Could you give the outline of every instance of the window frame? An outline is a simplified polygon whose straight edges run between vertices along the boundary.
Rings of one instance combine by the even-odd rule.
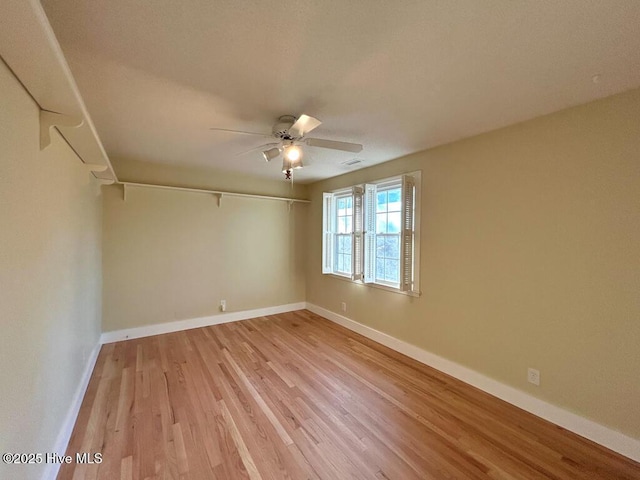
[[[372,265],[375,265],[374,273],[365,283],[373,283],[397,289],[401,289],[401,266],[402,254],[401,250],[402,230],[401,226],[402,214],[402,177],[397,177],[390,181],[385,181],[367,184],[369,188],[370,194],[375,196],[369,206],[369,211],[365,212],[365,221],[368,225],[369,229],[373,228],[373,234],[369,236],[370,241],[375,242],[367,249],[372,258]],[[378,194],[396,189],[400,189],[400,197],[398,202],[401,209],[397,211],[400,222],[397,233],[391,232],[378,232],[378,216],[382,213],[378,211]],[[378,238],[391,236],[398,238],[398,254],[397,258],[393,258],[381,257],[385,260],[394,260],[398,262],[397,271],[397,282],[384,279],[378,277],[377,260],[380,258],[377,253],[378,243]],[[387,231],[388,227],[389,202],[387,196],[386,208],[384,212],[386,216]],[[371,218],[367,218],[370,214]]]
[[[333,265],[333,270],[334,274],[346,277],[351,277],[353,274],[353,245],[352,246],[350,255],[351,259],[349,263],[350,267],[349,271],[341,271],[336,268],[337,258],[341,253],[338,250],[338,238],[348,238],[350,243],[353,244],[352,237],[353,237],[353,194],[351,190],[340,192],[334,196],[335,205],[331,211],[332,223],[331,228],[333,236],[333,245],[332,247],[334,252]],[[351,222],[351,232],[339,232],[339,227],[338,226],[340,215],[338,215],[338,202],[342,199],[347,199],[351,199],[351,215],[344,215],[343,218],[350,218]],[[343,252],[342,255],[346,255]]]
[[[398,175],[327,192],[323,192],[323,233],[322,246],[323,268],[322,273],[343,280],[412,296],[420,296],[420,218],[421,170]],[[375,270],[376,252],[376,207],[378,190],[388,190],[401,186],[401,223],[399,236],[400,248],[398,284],[371,277],[371,269]],[[357,218],[352,218],[352,275],[333,271],[333,248],[327,244],[328,238],[337,232],[327,232],[327,226],[336,224],[327,224],[327,221],[331,222],[337,211],[337,198],[356,194],[359,191],[361,196],[360,209],[360,231],[356,228]],[[410,279],[404,279],[403,274],[406,268],[405,258],[410,259]],[[412,209],[411,218],[405,218],[405,200],[410,202]],[[360,270],[354,271],[356,252],[360,250]],[[406,198],[404,193],[409,188],[413,193],[411,198]],[[352,202],[353,214],[356,215],[355,195]],[[411,243],[411,248],[408,252],[405,246]],[[411,230],[404,229],[406,221]],[[374,230],[373,236],[371,231],[372,225]],[[328,269],[327,260],[331,264]]]

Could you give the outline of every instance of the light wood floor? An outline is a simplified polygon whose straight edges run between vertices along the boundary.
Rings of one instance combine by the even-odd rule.
[[[92,465],[62,465],[58,479],[280,479],[486,479],[640,479],[640,465],[358,335],[307,311],[302,311],[105,345],[100,353],[67,453],[102,452],[103,463]]]

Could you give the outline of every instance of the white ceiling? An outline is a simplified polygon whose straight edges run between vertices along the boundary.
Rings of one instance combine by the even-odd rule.
[[[237,153],[265,142],[261,138],[213,132],[210,127],[270,132],[271,125],[279,115],[307,113],[324,121],[310,136],[364,144],[363,167],[640,86],[640,0],[565,0],[561,1],[475,0],[320,0],[272,1],[152,0],[42,0],[45,9],[65,53],[100,136],[111,158],[236,170],[281,179],[279,162],[264,163],[258,152],[238,157]],[[295,173],[298,181],[312,181],[344,173],[348,169],[338,164],[354,155],[307,147],[307,167]],[[591,80],[595,74],[601,75],[598,84]]]

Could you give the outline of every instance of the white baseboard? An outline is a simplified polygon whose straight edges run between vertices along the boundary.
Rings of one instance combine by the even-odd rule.
[[[91,352],[84,371],[75,393],[68,411],[55,442],[54,447],[50,452],[54,452],[61,456],[66,454],[66,450],[75,425],[82,402],[97,360],[101,345],[99,342]],[[55,463],[47,463],[42,475],[42,480],[56,480],[61,463]]]
[[[503,400],[599,444],[636,461],[640,461],[640,440],[628,436],[535,397],[515,388],[509,386],[463,366],[353,320],[308,302],[305,307],[310,311],[418,361],[445,373]]]
[[[307,304],[304,302],[295,303],[244,311],[224,313],[216,315],[162,323],[108,332],[103,332],[100,338],[100,344],[111,343],[124,340],[139,338],[197,328],[243,320],[269,315],[271,315],[304,309]]]

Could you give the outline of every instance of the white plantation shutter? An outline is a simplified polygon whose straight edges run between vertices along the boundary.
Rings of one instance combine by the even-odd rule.
[[[352,240],[352,280],[362,280],[363,276],[363,203],[364,189],[360,186],[353,186],[353,199],[352,222],[353,229]]]
[[[333,193],[323,193],[323,238],[322,273],[333,273],[333,247],[334,243],[333,220]]]
[[[414,221],[414,205],[415,185],[413,177],[405,174],[402,178],[402,211],[401,248],[400,271],[400,290],[405,291],[412,291],[413,287],[413,271]]]
[[[363,281],[366,283],[373,283],[375,279],[376,251],[376,206],[377,186],[373,184],[365,184],[364,226],[364,276]]]

